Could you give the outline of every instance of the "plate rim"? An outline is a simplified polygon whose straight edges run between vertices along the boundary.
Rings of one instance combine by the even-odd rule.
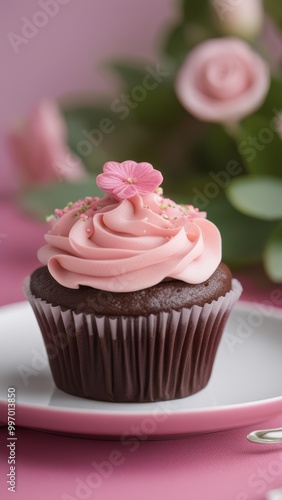
[[[151,403],[139,403],[144,407],[131,413],[126,410],[114,410],[115,403],[105,402],[109,405],[109,409],[105,408],[86,408],[58,406],[55,407],[16,402],[17,410],[22,414],[27,414],[31,412],[35,415],[40,413],[45,415],[49,415],[53,418],[57,416],[62,417],[68,415],[73,417],[78,416],[82,416],[88,419],[92,416],[98,418],[102,416],[105,418],[116,418],[119,422],[127,418],[132,418],[136,419],[152,415],[150,408]],[[278,407],[281,402],[281,414],[282,412],[282,395],[265,399],[209,407],[191,408],[176,408],[171,410],[175,417],[181,418],[182,416],[193,417],[205,415],[209,416],[230,414],[240,412],[246,412],[250,409],[255,409],[263,406],[267,415],[267,409],[271,410],[272,406]],[[20,307],[25,308],[29,303],[25,300],[16,302],[0,306],[0,318],[3,313],[7,313],[14,308]],[[234,309],[238,311],[247,311],[253,308],[255,305],[260,306],[259,302],[247,300],[240,300],[236,305]],[[282,321],[282,308],[270,305],[270,306],[263,304],[264,308],[270,310],[276,319]],[[56,429],[52,424],[49,430],[47,426],[40,426],[36,429],[62,433],[62,429]],[[219,426],[219,428],[208,430],[202,432],[212,432],[236,428],[228,425],[225,427]],[[7,404],[7,400],[3,400],[0,395],[0,409],[6,408]],[[259,422],[267,419],[267,416],[263,416],[254,418],[253,422]],[[104,435],[112,437],[117,436],[118,434],[113,432]],[[32,423],[29,427],[26,423],[23,427],[36,428]],[[198,434],[203,433],[200,431],[196,431],[192,434]],[[184,434],[189,435],[192,433],[188,430]],[[245,426],[250,424],[242,424],[235,427]],[[77,431],[71,431],[70,434],[77,434]],[[102,437],[103,434],[98,433],[97,437]],[[161,433],[165,437],[168,433]],[[164,400],[158,403],[166,403]],[[277,415],[280,411],[277,407]],[[174,433],[175,437],[177,437],[177,432]],[[82,429],[81,434],[85,434]],[[95,433],[90,433],[94,437]]]
[[[195,408],[190,409],[182,408],[176,408],[174,413],[187,413],[191,414],[212,412],[210,413],[218,413],[219,411],[241,409],[261,405],[261,404],[266,405],[276,402],[282,401],[282,396],[277,396],[266,399],[263,399],[241,403],[237,403],[219,406]],[[16,402],[17,408],[36,410],[44,409],[46,411],[54,413],[63,411],[67,411],[67,413],[79,413],[90,414],[94,413],[96,414],[100,413],[102,414],[106,413],[106,409],[94,408],[96,409],[66,407],[60,406],[49,406],[45,407],[36,405]],[[118,418],[124,416],[123,411],[116,412],[111,410],[111,414]],[[133,413],[131,414],[142,416],[150,413],[146,410]],[[0,408],[7,403],[4,399],[0,399]],[[158,401],[152,403],[166,403],[166,401]],[[115,402],[109,402],[109,405],[115,405]],[[143,405],[150,405],[150,403],[139,403]],[[119,402],[118,404],[124,404]],[[128,405],[130,403],[124,403]]]

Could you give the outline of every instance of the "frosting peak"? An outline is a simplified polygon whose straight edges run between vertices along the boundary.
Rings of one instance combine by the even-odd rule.
[[[104,173],[97,177],[97,184],[108,193],[104,198],[89,197],[68,205],[64,209],[55,211],[55,222],[51,230],[45,237],[47,244],[39,250],[38,257],[41,262],[47,265],[52,276],[61,284],[69,288],[77,288],[82,285],[114,292],[128,292],[147,288],[156,284],[167,278],[178,279],[191,284],[201,283],[211,276],[221,261],[221,236],[215,225],[206,219],[206,214],[190,205],[179,205],[167,198],[162,197],[162,189],[157,189],[162,179],[160,172],[154,170],[151,164],[128,161],[123,163],[109,162],[104,166]]]

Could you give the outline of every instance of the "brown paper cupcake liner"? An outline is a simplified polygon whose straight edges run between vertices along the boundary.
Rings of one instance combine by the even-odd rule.
[[[232,308],[241,295],[242,287],[236,279],[232,279],[232,288],[226,295],[202,307],[196,305],[192,307],[140,317],[110,317],[81,313],[77,314],[70,310],[64,310],[31,295],[28,277],[24,286],[25,293],[33,309],[43,336],[54,381],[58,388],[70,394],[95,400],[115,402],[147,402],[182,398],[193,394],[205,387],[209,380],[218,346],[227,320]]]

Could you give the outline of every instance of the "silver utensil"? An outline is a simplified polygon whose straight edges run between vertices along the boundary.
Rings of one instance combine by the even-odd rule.
[[[256,430],[247,435],[247,439],[252,442],[254,443],[271,444],[275,444],[282,443],[282,428],[274,428],[272,429]]]
[[[267,500],[282,500],[282,488],[280,489],[272,490],[267,493]]]

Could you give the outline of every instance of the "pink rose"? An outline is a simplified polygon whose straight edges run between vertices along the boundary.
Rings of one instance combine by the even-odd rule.
[[[66,180],[75,180],[86,176],[86,172],[80,160],[71,153],[67,145],[67,134],[65,124],[55,103],[46,101],[37,106],[33,111],[19,126],[8,133],[8,145],[15,167],[18,172],[21,182],[26,186],[32,186],[48,182]]]
[[[215,122],[235,122],[250,114],[261,106],[268,91],[270,83],[270,74],[268,66],[265,61],[244,42],[235,38],[220,38],[206,41],[198,45],[189,55],[180,69],[176,79],[176,93],[181,103],[191,114],[204,121]]]

